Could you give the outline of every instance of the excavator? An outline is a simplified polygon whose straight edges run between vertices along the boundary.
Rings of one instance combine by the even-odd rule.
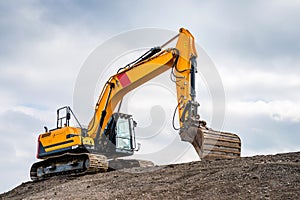
[[[115,169],[149,166],[153,164],[151,161],[131,159],[125,159],[139,149],[139,145],[136,145],[135,132],[135,128],[137,124],[132,115],[125,113],[120,113],[117,108],[121,104],[123,97],[131,91],[150,80],[167,71],[170,71],[171,77],[177,92],[177,106],[175,112],[178,112],[179,124],[180,128],[178,130],[181,140],[191,143],[201,160],[210,159],[228,159],[240,157],[241,149],[241,141],[237,134],[232,133],[217,131],[206,126],[206,122],[200,119],[198,112],[198,108],[200,104],[196,101],[196,90],[195,90],[197,66],[196,60],[197,54],[193,35],[187,29],[181,28],[178,34],[161,46],[152,48],[136,60],[119,69],[116,74],[112,75],[107,81],[104,86],[95,107],[95,111],[91,120],[86,129],[82,126],[69,106],[62,107],[57,110],[57,128],[50,130],[45,126],[45,132],[38,136],[37,158],[42,160],[33,164],[30,171],[30,176],[33,181],[42,180],[49,177],[64,174],[86,174],[91,173],[104,172]],[[163,49],[164,47],[177,39],[176,47]],[[70,118],[74,119],[78,125],[75,127],[70,126]]]

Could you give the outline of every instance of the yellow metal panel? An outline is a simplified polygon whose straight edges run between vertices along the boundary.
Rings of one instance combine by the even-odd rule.
[[[49,148],[45,148],[45,151],[48,152],[55,150],[57,150],[73,146],[77,145],[81,145],[82,144],[81,142],[81,138],[80,136],[76,136],[66,140],[64,141],[74,141],[66,144],[59,145]]]
[[[81,138],[80,133],[81,135],[81,131],[79,128],[69,127],[62,127],[64,128],[57,129],[40,135],[39,139],[46,152],[47,152],[64,148],[76,145],[81,145]],[[67,135],[71,135],[69,134],[79,135],[73,137],[67,138]],[[68,141],[72,141],[73,139],[73,142],[68,143]]]

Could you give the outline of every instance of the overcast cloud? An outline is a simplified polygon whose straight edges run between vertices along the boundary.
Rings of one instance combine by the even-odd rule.
[[[138,28],[153,27],[175,31],[182,27],[188,28],[194,35],[197,43],[202,47],[214,62],[223,82],[226,98],[226,116],[223,129],[237,133],[242,137],[242,156],[294,151],[300,151],[300,67],[300,42],[299,38],[300,2],[295,0],[279,1],[171,1],[98,1],[94,0],[84,1],[77,0],[53,1],[7,1],[1,0],[0,6],[0,119],[1,141],[0,154],[2,158],[0,162],[0,192],[7,191],[23,181],[29,180],[30,165],[35,161],[37,135],[43,131],[43,126],[55,127],[55,112],[58,107],[65,105],[72,105],[72,96],[77,76],[84,61],[95,48],[113,36],[122,32]],[[150,158],[151,150],[158,148],[162,145],[174,146],[162,153],[154,162],[163,163],[197,160],[197,156],[189,145],[180,141],[175,132],[166,128],[169,133],[156,135],[153,140],[143,140],[140,156],[146,153]],[[172,113],[167,113],[168,109],[160,109],[158,100],[153,100],[151,106],[142,110],[147,116],[136,115],[139,126],[138,130],[156,130],[151,121],[157,116],[162,117],[168,121]],[[211,115],[211,103],[209,92],[201,79],[198,94],[201,105],[200,114],[210,125]],[[170,160],[164,156],[172,153],[176,155]],[[131,112],[138,113],[133,105]],[[141,98],[139,93],[135,93],[136,98]]]

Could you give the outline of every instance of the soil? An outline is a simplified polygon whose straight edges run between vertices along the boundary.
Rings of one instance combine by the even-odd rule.
[[[9,192],[0,195],[0,199],[300,199],[300,152],[263,156],[245,157],[236,159],[228,160],[200,161],[175,165],[159,166],[143,168],[136,168],[82,176],[68,176],[54,177],[47,180],[36,182],[30,182],[23,183]]]

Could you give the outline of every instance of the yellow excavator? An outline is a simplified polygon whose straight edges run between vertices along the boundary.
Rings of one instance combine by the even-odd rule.
[[[81,174],[103,172],[113,169],[127,168],[152,165],[150,161],[137,160],[133,159],[120,159],[123,157],[133,155],[135,150],[138,149],[135,139],[135,131],[136,123],[130,114],[114,112],[126,94],[150,80],[169,70],[177,92],[177,110],[180,124],[179,133],[182,140],[191,143],[199,156],[201,160],[208,159],[212,159],[233,158],[240,157],[241,147],[241,143],[240,139],[236,134],[217,131],[208,128],[205,121],[201,120],[198,111],[199,104],[196,100],[195,80],[197,51],[195,47],[194,38],[188,30],[181,28],[176,36],[172,38],[160,47],[156,47],[152,48],[139,58],[124,67],[119,69],[117,73],[110,77],[106,83],[102,91],[96,104],[94,114],[87,128],[83,128],[72,111],[70,107],[66,106],[57,110],[57,127],[52,130],[48,130],[45,126],[45,132],[39,135],[38,142],[37,158],[42,160],[33,164],[30,171],[31,180],[35,181],[62,174]],[[171,48],[163,49],[167,44],[177,39],[176,48]],[[70,127],[70,121],[72,116],[78,124],[78,127]]]

